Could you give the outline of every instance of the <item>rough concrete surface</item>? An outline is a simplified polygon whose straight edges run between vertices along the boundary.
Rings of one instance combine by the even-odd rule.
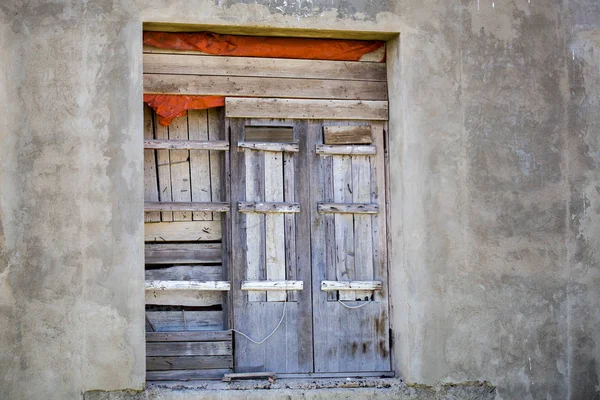
[[[142,389],[144,384],[142,206],[141,22],[194,24],[277,29],[277,34],[295,29],[350,31],[401,33],[399,38],[388,43],[390,94],[391,285],[396,369],[406,381],[429,385],[484,380],[497,387],[497,399],[600,399],[600,5],[597,0],[454,0],[128,0],[5,0],[0,3],[0,317],[0,399],[52,398],[71,399],[91,390]],[[271,397],[274,390],[240,395]],[[141,396],[158,399],[151,389]]]

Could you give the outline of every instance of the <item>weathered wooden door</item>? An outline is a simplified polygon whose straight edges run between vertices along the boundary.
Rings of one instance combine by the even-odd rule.
[[[390,371],[387,275],[384,150],[384,122],[360,123],[333,121],[230,119],[231,143],[232,233],[232,282],[234,327],[256,341],[262,340],[282,321],[279,329],[264,343],[256,343],[239,334],[235,336],[235,367],[237,372],[270,370],[280,373],[325,373]]]

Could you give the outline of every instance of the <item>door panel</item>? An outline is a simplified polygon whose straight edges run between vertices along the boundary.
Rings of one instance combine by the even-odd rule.
[[[312,343],[312,325],[310,275],[310,231],[310,214],[308,204],[307,153],[294,153],[245,149],[238,151],[238,143],[245,140],[245,127],[252,125],[280,125],[293,127],[295,137],[301,147],[306,145],[306,122],[297,121],[267,121],[230,119],[230,125],[232,149],[231,153],[232,237],[232,286],[234,327],[259,342],[270,334],[284,315],[281,325],[269,339],[261,344],[254,343],[238,333],[235,334],[235,368],[237,372],[258,371],[274,371],[282,373],[307,373],[313,370]],[[304,290],[292,293],[288,291],[241,291],[241,283],[248,280],[255,281],[267,281],[302,280],[305,285]],[[268,212],[264,213],[238,212],[238,202],[300,203],[300,212],[294,213]]]
[[[385,229],[385,207],[384,196],[385,178],[383,166],[384,157],[383,136],[383,123],[371,123],[376,155],[331,155],[311,153],[312,169],[311,205],[314,341],[315,372],[341,372],[390,371],[388,310],[387,291],[387,259]],[[335,281],[348,284],[353,281],[381,282],[381,290],[356,291],[352,290],[326,291],[321,290],[322,281]],[[309,149],[315,149],[317,145],[323,143],[322,124],[312,121],[309,127],[309,136],[314,142],[309,144]],[[318,212],[318,203],[336,203],[338,211]],[[323,124],[340,124],[327,121]],[[373,204],[377,205],[375,214]]]

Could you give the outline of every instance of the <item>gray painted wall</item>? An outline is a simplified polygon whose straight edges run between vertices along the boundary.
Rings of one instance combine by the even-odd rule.
[[[600,399],[600,6],[596,0],[546,0],[486,1],[400,0],[250,0],[98,0],[93,2],[58,0],[4,0],[0,5],[0,317],[0,399],[79,398],[82,392],[95,389],[142,389],[144,376],[142,222],[141,21],[398,32],[401,39],[390,43],[391,116],[392,266],[393,318],[397,369],[408,382],[429,383],[487,380],[498,386],[499,399]]]

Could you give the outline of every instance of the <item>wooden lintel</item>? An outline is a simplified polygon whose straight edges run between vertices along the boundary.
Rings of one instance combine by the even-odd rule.
[[[379,210],[378,204],[374,203],[319,203],[318,206],[318,213],[334,213],[357,214],[377,214]]]
[[[144,209],[146,212],[157,211],[194,211],[217,212],[229,212],[230,208],[229,203],[215,202],[144,202]]]
[[[324,135],[324,144],[328,145],[371,144],[373,140],[372,135],[371,125],[363,125],[359,126],[327,126],[323,127]]]
[[[263,151],[280,152],[299,152],[299,145],[292,143],[286,143],[264,142],[238,142],[238,151],[244,151],[244,149],[259,150]]]
[[[251,213],[249,212],[258,213],[300,213],[300,207],[299,203],[270,202],[238,202],[238,210],[241,212]]]
[[[145,290],[148,291],[169,290],[196,291],[230,291],[230,283],[227,281],[208,281],[204,282],[194,281],[145,281]]]
[[[357,291],[355,290],[364,291],[373,291],[382,289],[382,282],[378,281],[321,281],[321,291],[341,291],[346,290]]]
[[[303,281],[244,281],[241,285],[241,290],[252,291],[272,291],[276,290],[281,291],[289,290],[292,291],[298,291],[303,290]]]
[[[371,145],[317,145],[316,150],[317,154],[324,155],[376,155],[376,147]]]
[[[225,141],[195,140],[144,140],[144,149],[171,149],[194,150],[229,151],[229,142]]]

